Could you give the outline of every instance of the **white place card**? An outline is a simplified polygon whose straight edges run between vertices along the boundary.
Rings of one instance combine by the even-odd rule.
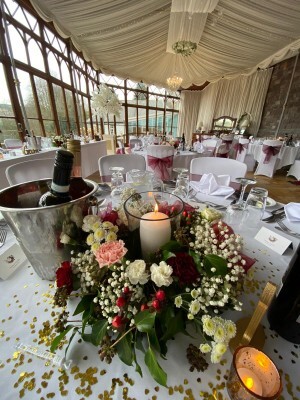
[[[256,240],[263,244],[277,253],[281,255],[285,252],[285,251],[291,244],[293,242],[284,237],[264,227],[262,227],[259,231],[255,237]]]
[[[26,257],[22,250],[21,249],[18,244],[17,245],[16,243],[11,246],[3,253],[0,256],[0,279],[5,280],[11,275],[21,266],[28,262]]]

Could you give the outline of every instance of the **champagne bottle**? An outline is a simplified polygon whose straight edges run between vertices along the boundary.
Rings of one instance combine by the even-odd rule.
[[[72,200],[72,198],[69,192],[71,175],[73,164],[73,154],[67,150],[59,149],[56,153],[56,157],[54,163],[53,177],[50,190],[41,196],[39,202],[39,206],[42,207],[56,205],[68,202]]]
[[[300,292],[299,288],[300,276],[300,256],[299,254],[295,262],[284,277],[282,282],[282,286],[276,297],[273,300],[269,308],[267,316],[271,329],[276,331],[279,335],[288,341],[296,344],[300,344]]]

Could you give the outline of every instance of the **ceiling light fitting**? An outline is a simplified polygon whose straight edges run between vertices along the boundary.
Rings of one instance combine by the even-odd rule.
[[[191,55],[195,52],[197,48],[197,44],[195,42],[182,40],[180,41],[178,41],[172,45],[172,48],[176,54],[179,54],[186,57]]]
[[[167,80],[167,84],[171,91],[172,90],[174,92],[178,90],[180,87],[183,80],[181,77],[180,77],[175,73],[173,76],[168,78]]]

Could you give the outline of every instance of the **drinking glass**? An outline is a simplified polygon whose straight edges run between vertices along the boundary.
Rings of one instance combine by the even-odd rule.
[[[123,173],[124,169],[124,167],[111,167],[108,169],[112,172],[111,179],[111,187],[112,191],[111,192],[111,196],[114,197],[120,196],[121,192],[122,194],[122,188],[124,181]]]
[[[251,185],[256,184],[256,180],[248,178],[240,177],[235,180],[241,184],[241,191],[239,199],[236,204],[237,205],[238,205],[242,208],[244,208],[245,204],[244,197],[246,187],[251,184]]]
[[[257,187],[251,189],[245,203],[245,208],[248,212],[247,225],[250,227],[257,227],[257,224],[262,220],[265,209],[268,195],[267,189]]]
[[[181,199],[185,199],[188,197],[189,191],[189,176],[186,174],[182,173],[180,174],[179,174],[176,181],[176,185],[174,190],[172,193],[172,194],[177,196],[181,198]]]

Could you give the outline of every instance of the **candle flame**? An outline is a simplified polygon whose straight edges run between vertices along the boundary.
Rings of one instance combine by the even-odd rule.
[[[251,377],[247,377],[244,379],[244,383],[245,385],[248,389],[252,389],[252,388],[254,385],[254,381]]]
[[[157,213],[158,211],[158,204],[156,203],[154,208],[154,212]]]

